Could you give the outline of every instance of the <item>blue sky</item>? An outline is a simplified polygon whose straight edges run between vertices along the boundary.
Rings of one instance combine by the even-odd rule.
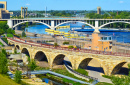
[[[97,6],[103,7],[101,8],[104,10],[130,10],[130,0],[4,0],[7,1],[7,9],[10,10],[20,10],[22,5],[23,6],[30,8],[28,9],[31,10],[45,10],[45,8],[47,5],[47,9],[50,10],[93,10],[97,8]]]

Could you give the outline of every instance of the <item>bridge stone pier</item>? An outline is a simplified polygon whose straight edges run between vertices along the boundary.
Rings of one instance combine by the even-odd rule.
[[[39,61],[44,60],[46,58],[50,68],[53,68],[54,64],[58,65],[62,63],[64,59],[64,57],[67,57],[71,63],[73,69],[84,68],[82,69],[86,68],[90,61],[93,59],[97,60],[100,64],[100,65],[103,69],[105,75],[111,75],[117,73],[121,68],[124,64],[129,63],[130,63],[130,57],[118,56],[107,55],[97,54],[81,52],[77,51],[78,52],[71,50],[66,50],[58,48],[57,49],[53,47],[49,47],[49,48],[45,46],[42,46],[38,44],[25,43],[24,41],[19,41],[8,38],[8,42],[10,45],[14,45],[15,47],[15,49],[17,49],[21,50],[21,53],[26,53],[24,54],[30,55],[28,56],[32,59],[35,59]]]
[[[116,23],[126,23],[130,24],[130,19],[93,19],[79,18],[62,18],[64,19],[60,18],[47,18],[49,19],[45,18],[46,19],[42,18],[44,19],[8,19],[7,22],[8,20],[8,24],[10,28],[14,28],[23,23],[27,22],[31,22],[40,23],[45,25],[49,27],[47,28],[54,29],[63,24],[73,22],[80,22],[85,24],[89,26],[94,29],[95,29],[95,32],[99,32],[99,28],[100,29],[105,26],[109,24]],[[3,19],[5,20],[7,19]]]

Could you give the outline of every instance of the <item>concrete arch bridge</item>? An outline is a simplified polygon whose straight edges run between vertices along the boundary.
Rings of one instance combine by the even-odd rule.
[[[130,24],[130,19],[93,19],[79,18],[44,18],[46,19],[42,18],[44,19],[8,19],[10,20],[3,19],[7,21],[10,28],[15,28],[16,27],[17,29],[17,26],[23,23],[30,22],[40,23],[45,25],[49,27],[50,29],[54,29],[59,26],[66,23],[73,22],[80,22],[85,24],[89,26],[94,29],[95,29],[95,32],[99,32],[99,28],[100,29],[105,26],[112,23],[125,23]]]
[[[63,48],[57,47],[59,48],[52,47],[54,46],[49,46],[35,43],[31,42],[26,42],[23,40],[16,38],[13,39],[9,38],[8,37],[8,42],[10,45],[14,45],[16,49],[18,49],[22,51],[20,52],[27,54],[31,59],[35,59],[39,61],[44,60],[46,59],[48,63],[50,68],[52,68],[54,64],[58,64],[57,65],[62,63],[65,56],[66,57],[70,60],[73,70],[74,69],[82,68],[86,68],[86,67],[92,59],[96,59],[100,64],[104,71],[104,74],[107,75],[111,75],[117,73],[120,69],[125,63],[130,63],[130,57],[118,56],[111,55],[107,55],[92,53],[87,53],[83,51],[78,51],[68,50]]]

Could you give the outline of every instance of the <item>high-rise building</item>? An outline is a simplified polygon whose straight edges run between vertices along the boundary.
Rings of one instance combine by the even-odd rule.
[[[28,7],[21,7],[21,18],[23,18],[27,17],[27,15]]]
[[[97,7],[97,14],[101,14],[101,7]]]
[[[0,19],[10,19],[10,13],[7,9],[7,2],[5,1],[0,1]]]

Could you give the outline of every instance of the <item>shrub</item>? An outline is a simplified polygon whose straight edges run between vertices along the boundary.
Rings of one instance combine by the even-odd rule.
[[[56,43],[54,43],[55,48],[57,46],[59,45]]]
[[[69,49],[75,48],[72,46],[68,46]]]
[[[29,62],[29,68],[32,70],[30,71],[34,71],[34,70],[37,66],[35,60],[31,60],[30,64]]]
[[[2,38],[3,41],[8,44],[8,42],[7,38]]]
[[[6,55],[7,55],[7,53],[5,49],[2,49],[2,53]]]
[[[63,42],[63,45],[68,44],[70,43],[68,42]]]
[[[27,54],[26,56],[28,57],[28,61],[30,64],[30,60],[31,61],[29,56]]]
[[[14,50],[14,54],[17,54],[17,50]]]
[[[8,70],[7,63],[7,59],[5,53],[0,52],[0,73],[3,74],[7,74]]]
[[[7,37],[13,37],[13,34],[7,34]]]
[[[3,46],[4,46],[3,43],[0,42],[0,45]]]
[[[14,79],[16,83],[20,83],[21,81],[22,75],[21,77],[22,72],[20,71],[16,71],[15,74]]]
[[[26,37],[25,31],[22,32],[22,37]]]
[[[15,34],[15,31],[10,28],[8,30],[7,28],[7,33],[10,34]]]

